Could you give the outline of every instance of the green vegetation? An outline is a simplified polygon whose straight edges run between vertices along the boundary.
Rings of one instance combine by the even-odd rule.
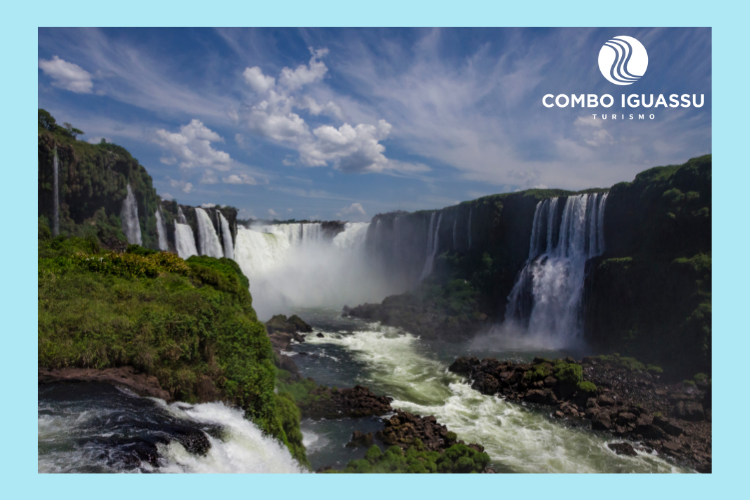
[[[281,369],[277,369],[276,389],[279,394],[286,394],[300,407],[308,405],[313,402],[325,398],[330,397],[327,393],[320,395],[311,393],[320,386],[312,380],[307,379],[295,380],[290,372]]]
[[[417,438],[413,445],[408,448],[405,453],[399,446],[391,446],[383,453],[377,445],[373,445],[367,452],[364,459],[351,461],[343,471],[330,470],[325,472],[335,473],[339,472],[346,473],[481,473],[490,462],[490,457],[485,453],[481,453],[463,444],[456,444],[445,450],[442,454],[436,451],[426,451],[421,441]]]
[[[264,325],[257,320],[246,278],[233,260],[194,256],[185,261],[173,254],[133,248],[122,254],[101,250],[96,238],[48,238],[40,224],[38,279],[38,366],[49,368],[79,367],[100,369],[109,367],[130,366],[156,377],[161,385],[175,399],[192,402],[219,398],[241,407],[257,426],[285,443],[300,463],[307,464],[299,426],[299,412],[291,395],[274,393],[276,374],[271,346]]]
[[[589,394],[593,394],[597,392],[597,386],[593,383],[589,381],[580,381],[582,382],[578,382],[577,387],[578,390]]]
[[[707,380],[708,378],[708,376],[704,373],[698,373],[693,377],[696,382],[702,382]]]
[[[524,379],[527,383],[531,383],[543,380],[552,374],[550,367],[546,363],[537,365],[533,368],[525,373]]]

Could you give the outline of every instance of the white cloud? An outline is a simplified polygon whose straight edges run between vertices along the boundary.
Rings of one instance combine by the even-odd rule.
[[[257,181],[252,177],[246,174],[233,174],[222,178],[223,183],[239,185],[241,184],[252,185],[256,185]]]
[[[173,200],[174,198],[174,196],[169,193],[163,193],[160,195],[162,199],[167,200]]]
[[[204,208],[212,208],[216,207],[216,204],[212,203],[204,203],[200,205]]]
[[[260,68],[256,66],[251,68],[246,68],[243,74],[245,80],[253,90],[259,93],[265,93],[275,86],[275,78],[263,74]]]
[[[216,175],[212,170],[208,169],[204,172],[204,174],[200,181],[201,184],[215,184],[219,182],[219,181]]]
[[[346,207],[342,208],[340,212],[336,214],[339,218],[345,215],[357,215],[366,216],[366,212],[360,203],[353,203]]]
[[[268,209],[268,214],[270,218],[275,218],[273,219],[280,217],[280,215],[272,209]]]
[[[248,220],[257,220],[257,218],[252,210],[245,208],[241,208],[243,209],[240,209],[237,216],[239,219]]]
[[[326,65],[319,59],[328,54],[328,49],[313,50],[311,46],[310,49],[312,56],[308,65],[300,65],[294,70],[287,67],[283,68],[279,80],[280,84],[290,90],[294,90],[323,79],[327,71]]]
[[[295,101],[296,107],[303,109],[307,109],[312,115],[317,116],[323,114],[344,121],[344,114],[340,107],[331,101],[324,105],[319,104],[314,98],[305,95]]]
[[[214,149],[211,145],[212,142],[224,142],[223,138],[209,129],[199,120],[193,119],[190,123],[181,127],[179,133],[172,133],[162,129],[157,130],[154,141],[168,151],[172,156],[163,157],[160,161],[167,164],[173,164],[179,162],[179,167],[187,169],[201,167],[208,167],[222,171],[228,170],[233,161],[228,153]]]
[[[183,181],[179,181],[174,179],[170,179],[170,185],[174,188],[180,189],[183,192],[187,194],[191,192],[193,186],[192,183],[187,182]]]
[[[379,120],[377,126],[361,124],[353,127],[347,123],[338,128],[326,125],[317,128],[312,132],[318,140],[304,145],[300,149],[302,163],[311,166],[317,166],[326,165],[329,161],[333,161],[335,168],[347,172],[380,172],[387,168],[388,160],[383,154],[385,147],[378,142],[387,138],[391,130],[391,125],[384,120]]]
[[[79,66],[54,56],[51,60],[39,60],[39,66],[46,75],[53,79],[53,86],[77,93],[92,93],[93,85],[91,74],[86,71]]]
[[[292,208],[288,208],[287,211],[287,212],[291,212],[294,210]]]
[[[583,137],[585,143],[594,147],[607,144],[612,144],[615,142],[612,136],[604,127],[604,120],[596,119],[592,116],[580,117],[579,115],[574,122],[574,125],[579,132]]]

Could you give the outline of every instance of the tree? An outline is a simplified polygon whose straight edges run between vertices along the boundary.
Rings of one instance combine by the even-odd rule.
[[[54,132],[58,127],[55,119],[50,113],[43,109],[38,109],[38,126],[42,127],[51,132]]]

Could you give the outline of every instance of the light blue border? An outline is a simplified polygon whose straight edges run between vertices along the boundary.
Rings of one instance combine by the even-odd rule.
[[[682,1],[670,7],[653,1],[605,2],[566,2],[543,0],[529,2],[451,1],[290,1],[264,4],[241,1],[192,1],[62,2],[4,2],[0,45],[2,52],[2,161],[3,241],[2,318],[3,322],[2,383],[2,495],[6,498],[217,498],[343,498],[362,499],[390,497],[439,498],[575,497],[638,498],[707,498],[746,495],[747,399],[745,360],[749,351],[746,321],[748,275],[744,252],[748,245],[745,203],[748,185],[747,65],[745,50],[748,7],[735,3]],[[714,333],[714,474],[698,476],[522,475],[471,476],[370,476],[302,477],[259,475],[227,476],[37,476],[36,375],[36,259],[33,248],[36,211],[36,158],[32,131],[37,92],[37,26],[91,26],[612,26],[709,26],[713,28],[713,122],[714,152],[718,166],[714,183]]]

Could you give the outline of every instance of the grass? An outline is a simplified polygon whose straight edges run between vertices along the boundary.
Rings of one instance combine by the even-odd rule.
[[[257,320],[246,279],[233,260],[191,256],[186,262],[173,254],[134,250],[121,254],[100,250],[95,239],[61,238],[39,241],[38,290],[38,358],[40,367],[55,368],[69,367],[101,368],[129,366],[156,377],[163,388],[180,401],[195,402],[200,399],[200,387],[212,383],[223,399],[242,408],[254,423],[286,444],[301,464],[307,464],[299,430],[299,413],[293,400],[283,394],[275,394],[276,374],[271,346],[264,325]]]

